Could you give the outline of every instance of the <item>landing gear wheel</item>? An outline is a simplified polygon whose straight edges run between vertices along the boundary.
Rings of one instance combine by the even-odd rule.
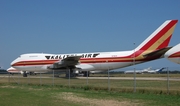
[[[23,77],[27,77],[27,73],[25,71],[23,74]]]
[[[89,72],[84,72],[84,77],[88,77],[87,76],[89,77]]]
[[[70,74],[70,77],[76,77],[76,75],[77,74],[73,73],[73,69],[68,69],[68,71],[66,71],[66,73],[65,77],[67,77],[68,79],[69,75]],[[70,70],[70,73],[69,72]]]

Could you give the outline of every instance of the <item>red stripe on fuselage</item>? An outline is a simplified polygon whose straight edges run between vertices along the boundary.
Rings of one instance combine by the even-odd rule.
[[[105,63],[120,62],[133,62],[133,58],[132,57],[130,58],[114,57],[109,57],[111,58],[87,58],[89,59],[85,58],[80,59],[80,63],[84,64],[85,63]],[[55,63],[56,62],[61,61],[59,60],[55,59],[57,60],[41,60],[25,61],[21,61],[14,64],[11,66],[24,66],[39,65],[50,65]],[[146,59],[148,58],[136,59],[135,58],[136,63],[138,61],[146,61],[153,60],[158,58],[160,57],[154,57],[150,58]]]
[[[174,53],[167,58],[178,58],[179,57],[180,59],[180,51],[175,53]]]

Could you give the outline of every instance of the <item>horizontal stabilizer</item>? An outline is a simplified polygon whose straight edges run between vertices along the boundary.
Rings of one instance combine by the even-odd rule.
[[[147,54],[143,55],[145,58],[152,57],[160,56],[160,57],[164,55],[168,50],[172,48],[173,47],[167,47],[160,49]]]

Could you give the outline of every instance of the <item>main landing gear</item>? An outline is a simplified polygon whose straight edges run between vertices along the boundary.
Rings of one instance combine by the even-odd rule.
[[[86,72],[82,72],[85,74],[82,76],[87,77],[88,76],[89,78],[89,72],[88,71]]]
[[[23,73],[23,77],[27,77],[27,74],[25,70]]]
[[[72,71],[74,70],[70,68],[70,70],[69,68],[66,72],[65,78],[66,76],[67,78],[70,77],[76,77],[76,74]]]

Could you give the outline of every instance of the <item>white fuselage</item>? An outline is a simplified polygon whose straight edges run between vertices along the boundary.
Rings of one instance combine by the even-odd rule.
[[[86,71],[103,70],[110,70],[128,66],[135,64],[135,62],[137,63],[136,64],[141,62],[141,61],[134,61],[135,59],[136,58],[132,56],[133,52],[134,51],[125,51],[123,52],[107,52],[89,53],[70,54],[54,54],[36,53],[24,54],[19,57],[12,62],[11,65],[15,68],[19,70],[28,71],[49,71],[48,66],[53,64],[53,63],[61,60],[62,59],[67,57],[68,56],[82,56],[82,58],[80,58],[80,64],[76,65],[76,67],[82,69],[82,71]]]

